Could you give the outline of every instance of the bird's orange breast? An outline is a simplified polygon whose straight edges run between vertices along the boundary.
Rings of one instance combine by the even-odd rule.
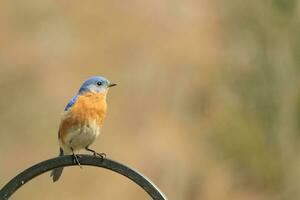
[[[74,104],[69,110],[65,112],[62,118],[59,130],[59,134],[62,141],[63,142],[66,135],[69,131],[70,129],[75,128],[79,128],[82,126],[87,125],[92,122],[95,121],[97,125],[101,127],[103,123],[104,119],[106,115],[107,106],[106,101],[106,97],[107,93],[86,93],[84,94],[79,96]]]

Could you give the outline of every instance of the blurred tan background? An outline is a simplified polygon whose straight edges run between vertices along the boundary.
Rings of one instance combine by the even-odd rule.
[[[0,1],[0,132],[1,136],[0,187],[27,167],[58,154],[57,131],[61,112],[84,80],[92,75],[102,75],[119,84],[109,92],[109,111],[101,136],[92,147],[98,151],[107,153],[108,157],[138,169],[157,184],[170,200],[225,200],[229,199],[256,200],[300,199],[300,163],[299,146],[300,92],[299,88],[300,62],[300,1],[294,0],[245,1],[203,0],[170,1],[166,0],[92,1],[23,1]],[[15,193],[11,199],[149,199],[143,190],[121,176],[103,169],[88,167],[68,167],[64,172],[60,181],[54,184],[47,173],[31,181]]]

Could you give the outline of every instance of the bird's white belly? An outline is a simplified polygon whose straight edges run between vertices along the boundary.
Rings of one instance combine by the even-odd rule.
[[[96,121],[92,121],[92,122],[82,126],[76,127],[73,128],[69,130],[69,132],[66,136],[65,140],[64,141],[64,145],[62,145],[65,153],[71,153],[73,148],[74,151],[82,149],[92,144],[100,133],[100,128],[97,124]]]

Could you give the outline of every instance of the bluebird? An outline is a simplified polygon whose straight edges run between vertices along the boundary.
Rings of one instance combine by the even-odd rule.
[[[78,157],[74,152],[79,150],[84,149],[91,152],[95,155],[104,156],[104,153],[100,154],[93,150],[88,147],[95,141],[95,140],[100,133],[103,122],[106,115],[107,107],[106,99],[109,88],[115,86],[116,84],[111,82],[105,78],[100,76],[96,76],[88,79],[84,82],[77,93],[70,101],[66,106],[62,115],[58,133],[58,138],[59,142],[60,150],[59,156],[68,155],[73,155],[76,162],[80,166],[78,159]],[[53,182],[57,181],[60,177],[64,168],[60,167],[62,168],[57,168],[52,171],[50,176],[52,176]]]

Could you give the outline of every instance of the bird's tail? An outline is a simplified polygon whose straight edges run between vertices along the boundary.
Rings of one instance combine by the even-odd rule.
[[[53,169],[50,175],[51,178],[52,176],[53,182],[56,182],[60,177],[62,173],[63,169],[63,167],[61,167]],[[62,149],[60,147],[60,152],[59,156],[63,156],[64,154]]]

